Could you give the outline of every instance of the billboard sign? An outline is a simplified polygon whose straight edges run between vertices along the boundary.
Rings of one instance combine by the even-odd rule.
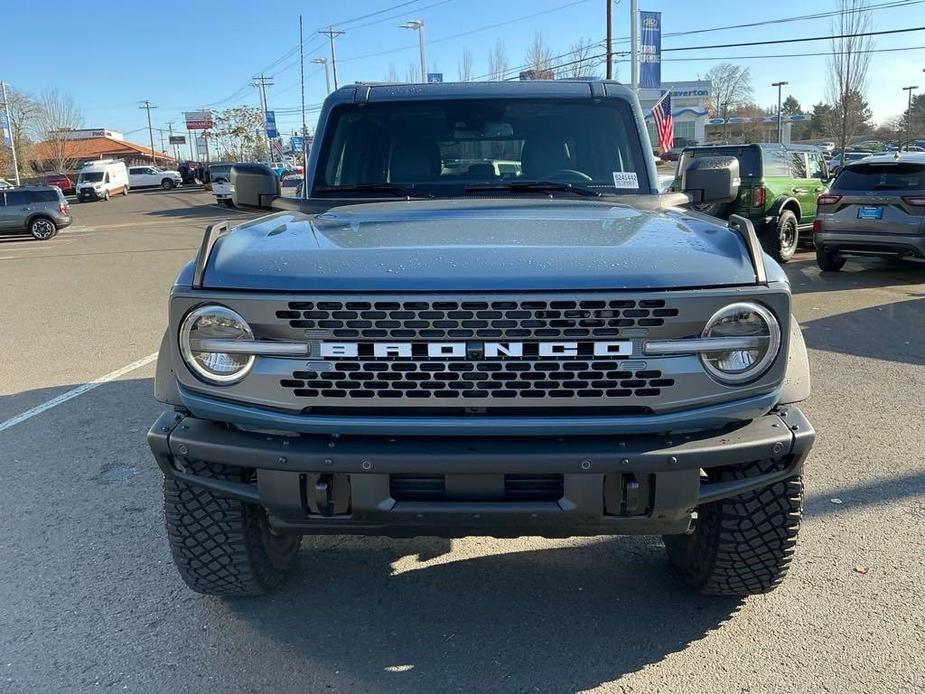
[[[169,144],[174,145],[181,145],[186,143],[186,137],[182,135],[169,135]]]
[[[289,148],[291,152],[295,153],[299,153],[303,152],[305,145],[305,138],[301,136],[293,136],[289,138],[290,147]]]
[[[660,68],[661,50],[661,12],[646,12],[639,12],[640,34],[639,60],[640,64],[640,88],[649,89],[661,89],[661,72]]]
[[[279,137],[279,133],[277,129],[274,111],[265,111],[267,137],[274,138]]]
[[[196,111],[192,112],[185,112],[185,122],[187,130],[204,130],[213,128],[213,117],[211,111]]]

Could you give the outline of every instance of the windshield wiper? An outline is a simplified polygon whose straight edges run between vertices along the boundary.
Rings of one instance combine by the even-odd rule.
[[[375,192],[388,193],[400,197],[418,197],[433,198],[433,195],[415,190],[413,185],[409,186],[404,186],[388,183],[368,183],[352,185],[315,187],[315,192],[366,192],[377,193]]]
[[[553,192],[566,192],[581,196],[601,197],[602,193],[567,182],[545,181],[531,181],[521,182],[513,181],[501,184],[479,184],[469,185],[464,188],[465,193],[473,193],[499,191],[548,193]]]

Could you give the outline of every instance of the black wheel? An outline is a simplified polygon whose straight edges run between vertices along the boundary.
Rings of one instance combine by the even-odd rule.
[[[797,249],[799,241],[799,231],[797,218],[794,213],[789,210],[783,210],[780,215],[776,227],[772,227],[765,236],[765,250],[776,260],[780,263],[786,263],[792,258]]]
[[[123,188],[122,193],[123,197],[128,195],[129,189],[127,185],[125,186],[123,186]]]
[[[825,251],[821,248],[816,248],[816,256],[817,264],[822,271],[831,272],[840,271],[844,266],[846,259],[834,253]]]
[[[222,201],[225,206],[229,208],[234,208],[235,206],[233,201],[231,198],[227,198]]]
[[[301,540],[300,535],[278,534],[270,528],[264,508],[220,496],[178,480],[164,478],[165,519],[168,538],[175,564],[184,582],[193,590],[204,594],[220,596],[241,596],[262,594],[279,586],[293,567]],[[189,466],[189,471],[198,475],[239,482],[248,476],[247,470],[199,462]]]
[[[53,238],[57,232],[57,228],[55,224],[51,219],[44,217],[37,217],[30,223],[29,230],[34,239],[39,240],[47,240]]]
[[[161,183],[161,187],[165,190],[169,190],[175,187],[174,180],[164,178]]]
[[[707,504],[699,508],[692,534],[664,536],[668,557],[674,569],[685,583],[706,595],[749,595],[769,592],[778,586],[786,574],[793,554],[801,518],[803,489],[801,477],[795,476],[767,487],[735,497]],[[757,475],[776,469],[784,463],[771,460],[765,460],[710,472],[711,481],[729,481]]]
[[[692,205],[692,209],[698,212],[722,219],[728,219],[732,207],[731,203],[719,202],[713,203],[704,203]]]

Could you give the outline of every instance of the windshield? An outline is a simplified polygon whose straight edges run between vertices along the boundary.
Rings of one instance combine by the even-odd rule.
[[[733,156],[739,161],[740,178],[761,178],[761,164],[758,151],[755,147],[709,147],[684,151],[678,163],[678,175],[682,173],[691,160],[696,158]]]
[[[103,181],[104,172],[82,172],[79,176],[79,182],[99,182]]]
[[[903,163],[901,164],[877,164],[857,165],[844,168],[832,185],[832,191],[859,191],[892,190],[919,191],[925,189],[925,165],[921,164]]]
[[[341,106],[333,111],[320,154],[314,186],[314,195],[382,196],[382,187],[394,186],[426,196],[444,197],[465,194],[467,187],[488,185],[504,188],[506,184],[559,180],[606,194],[635,193],[649,190],[642,150],[629,106],[623,102],[605,103],[560,100],[482,99],[474,100],[396,102]]]
[[[209,171],[211,177],[214,178],[220,176],[224,177],[228,177],[230,173],[231,165],[217,165],[213,166],[210,166]]]

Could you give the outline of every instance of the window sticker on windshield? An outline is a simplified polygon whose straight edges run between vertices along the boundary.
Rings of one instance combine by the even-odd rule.
[[[614,187],[618,189],[638,189],[639,187],[637,174],[634,172],[617,172],[613,172]]]

